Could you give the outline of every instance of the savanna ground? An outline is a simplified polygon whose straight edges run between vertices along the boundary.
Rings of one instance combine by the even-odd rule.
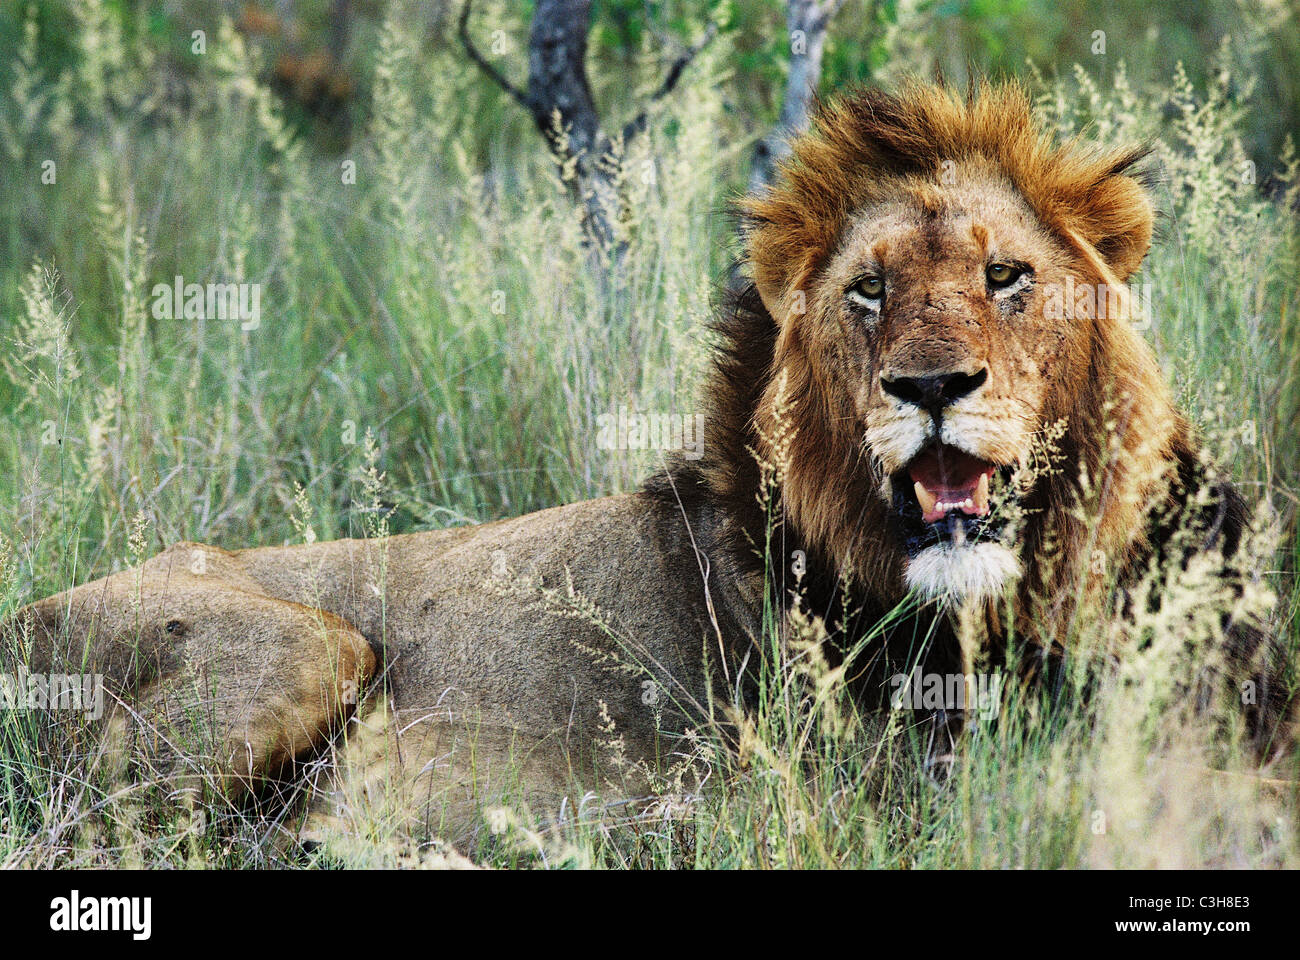
[[[746,183],[753,142],[774,119],[787,51],[779,5],[761,0],[598,3],[589,68],[603,112],[620,121],[635,112],[679,44],[698,39],[710,17],[723,26],[627,149],[626,257],[615,272],[593,269],[576,214],[529,119],[464,57],[444,5],[358,4],[339,111],[323,118],[270,88],[270,52],[198,3],[12,3],[1,15],[0,361],[0,612],[128,565],[181,538],[229,547],[420,530],[501,517],[631,489],[655,466],[656,451],[600,449],[597,416],[629,410],[690,412],[709,346],[705,322],[737,246],[727,204]],[[715,755],[705,789],[632,823],[582,815],[539,835],[509,823],[466,855],[487,864],[742,867],[1300,866],[1293,767],[1259,769],[1228,728],[1190,723],[1168,701],[1169,678],[1185,655],[1175,582],[1165,616],[1146,625],[1150,644],[1091,698],[1053,705],[1009,692],[995,721],[975,723],[954,776],[942,787],[900,762],[916,746],[893,724],[869,734],[844,698],[837,675],[774,642],[764,702],[735,755]],[[831,27],[823,92],[847,80],[991,71],[1027,78],[1050,125],[1109,144],[1149,138],[1160,223],[1157,244],[1138,278],[1154,295],[1148,335],[1178,396],[1259,514],[1260,598],[1273,594],[1271,622],[1294,656],[1297,639],[1300,356],[1295,215],[1300,171],[1288,134],[1300,112],[1300,26],[1293,6],[1213,2],[1186,21],[1143,3],[849,3]],[[32,715],[0,714],[0,866],[394,865],[418,862],[418,845],[376,820],[312,858],[273,845],[265,822],[246,810],[184,811],[159,784],[127,785],[71,721],[45,741]],[[189,282],[260,283],[261,323],[155,319],[150,290],[179,274]],[[521,70],[530,4],[479,2],[470,27],[506,70]],[[1080,683],[1108,614],[1075,629]],[[329,4],[301,4],[304,31],[319,30]],[[191,53],[191,30],[206,30],[206,52]]]

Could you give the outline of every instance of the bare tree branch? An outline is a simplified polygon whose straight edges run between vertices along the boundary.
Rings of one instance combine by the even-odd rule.
[[[650,97],[650,102],[654,103],[661,100],[673,91],[685,70],[695,58],[713,39],[717,33],[717,22],[710,22],[703,38],[698,43],[685,49],[670,67],[661,85]],[[644,130],[648,121],[648,109],[644,108],[623,128],[623,139],[625,143]]]
[[[464,0],[459,16],[458,35],[467,55],[480,71],[528,112],[559,166],[566,189],[582,210],[587,234],[599,248],[619,250],[617,223],[626,200],[619,185],[618,168],[622,162],[598,116],[585,68],[592,0],[537,0],[530,25],[528,44],[528,75],[526,88],[517,87],[475,47],[469,28],[472,0]],[[647,127],[651,105],[673,92],[688,66],[717,33],[717,25],[712,22],[699,42],[686,48],[672,61],[660,86],[648,97],[643,107],[621,132],[624,144]]]
[[[692,46],[686,48],[670,67],[660,88],[650,96],[652,100],[659,100],[671,93],[676,86],[684,70],[695,58],[717,35],[718,29],[716,22],[710,22],[701,40]]]
[[[537,116],[534,105],[525,92],[515,86],[489,61],[476,48],[469,33],[468,26],[472,0],[465,0],[459,20],[458,33],[461,42],[467,54],[480,70],[506,92],[532,115]]]

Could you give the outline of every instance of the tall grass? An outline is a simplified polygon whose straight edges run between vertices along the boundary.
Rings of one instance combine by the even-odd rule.
[[[43,84],[29,45],[1,108],[17,188],[0,198],[3,421],[0,427],[0,617],[26,602],[117,569],[182,537],[232,547],[303,539],[305,516],[318,539],[426,529],[495,518],[633,488],[655,465],[654,452],[598,448],[597,415],[618,409],[691,411],[708,348],[703,322],[735,246],[725,202],[746,176],[745,126],[726,110],[726,37],[709,47],[628,151],[628,257],[612,279],[592,271],[577,219],[539,142],[462,60],[445,49],[425,59],[393,20],[380,35],[369,124],[343,155],[322,155],[299,139],[258,77],[257,55],[227,26],[211,41],[185,104],[155,93],[146,50],[132,48],[95,3],[83,4],[80,70]],[[674,797],[628,821],[580,816],[538,833],[520,821],[470,855],[494,863],[631,866],[1005,866],[1298,864],[1290,788],[1258,779],[1239,749],[1207,761],[1204,738],[1176,737],[1159,699],[1140,683],[1107,687],[1088,705],[1009,697],[997,721],[974,724],[953,779],[940,785],[921,770],[922,747],[898,716],[856,717],[833,670],[817,658],[819,624],[804,619],[773,640],[762,708],[740,721],[739,752],[700,747],[708,790]],[[1284,541],[1271,555],[1272,622],[1294,650],[1297,639],[1297,420],[1296,157],[1279,158],[1277,177],[1247,167],[1237,136],[1244,113],[1262,108],[1247,78],[1225,72],[1208,90],[1175,75],[1164,88],[1132,90],[1122,72],[1103,87],[1082,71],[1039,85],[1043,113],[1064,134],[1081,130],[1102,141],[1150,138],[1163,233],[1140,278],[1153,284],[1156,312],[1149,335],[1183,404],[1204,426],[1218,456]],[[0,716],[0,864],[111,863],[248,865],[282,857],[255,818],[225,810],[200,823],[150,794],[140,802],[95,765],[95,749],[74,731],[53,751],[25,717]],[[188,282],[261,283],[261,324],[154,319],[151,288],[180,274]],[[331,854],[345,864],[410,863],[401,849],[350,844]],[[476,160],[469,126],[475,116],[502,117],[501,150]],[[42,183],[43,160],[55,161],[56,182]],[[497,5],[492,23],[510,25],[509,7]],[[649,83],[654,63],[628,85]]]

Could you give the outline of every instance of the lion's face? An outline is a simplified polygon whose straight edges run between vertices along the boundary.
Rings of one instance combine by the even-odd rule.
[[[850,217],[843,239],[820,278],[805,323],[818,327],[800,339],[812,350],[824,348],[828,355],[815,363],[848,397],[862,445],[878,480],[875,492],[888,506],[887,532],[907,556],[906,580],[925,594],[994,595],[1018,570],[1013,530],[1007,524],[1012,476],[1028,461],[1033,435],[1060,412],[1059,396],[1086,371],[1088,323],[1057,318],[1048,307],[1050,290],[1061,291],[1072,268],[1068,255],[1009,186],[978,175],[947,187],[918,183]]]
[[[1122,557],[1141,532],[1142,507],[1168,465],[1172,440],[1183,429],[1150,351],[1127,321],[1127,284],[1151,244],[1152,206],[1141,183],[1129,173],[1141,149],[1099,150],[1057,143],[1034,124],[1029,96],[1016,85],[983,85],[966,97],[918,84],[894,94],[866,89],[823,105],[809,131],[797,138],[777,184],[747,200],[747,253],[756,292],[775,327],[770,368],[753,417],[760,453],[782,467],[782,505],[801,538],[837,567],[847,567],[890,603],[906,585],[928,596],[993,597],[1022,570],[1029,585],[1043,579],[1028,544],[1087,541],[1089,552]],[[1033,476],[1044,430],[1071,462],[1042,480]],[[1096,522],[1085,538],[1076,507],[1083,494],[1094,493]],[[723,396],[744,386],[733,369],[718,381]]]

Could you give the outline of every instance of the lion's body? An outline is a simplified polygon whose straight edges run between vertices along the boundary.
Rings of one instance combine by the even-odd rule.
[[[684,726],[686,704],[710,700],[702,661],[707,643],[717,643],[685,521],[643,495],[633,494],[570,505],[476,527],[392,537],[382,545],[363,540],[232,553],[233,563],[271,595],[317,605],[355,623],[377,653],[374,679],[386,693],[386,739],[401,731],[402,748],[365,761],[370,774],[425,794],[437,811],[455,812],[524,781],[529,801],[549,806],[580,788],[644,791],[634,774],[627,784],[609,764],[609,740],[619,736],[630,759],[668,759]],[[313,599],[310,569],[318,563],[329,591]],[[601,734],[602,703],[615,733]]]
[[[634,795],[647,789],[641,771],[611,764],[615,736],[626,759],[667,768],[683,731],[707,709],[713,695],[704,666],[709,647],[736,633],[735,614],[744,610],[727,584],[712,583],[713,607],[703,586],[709,561],[694,548],[684,513],[639,492],[575,504],[484,525],[392,537],[230,551],[196,543],[178,543],[141,566],[33,604],[33,672],[101,672],[111,694],[147,707],[142,719],[165,735],[150,751],[170,772],[183,770],[178,753],[209,769],[228,771],[223,787],[233,795],[263,776],[283,777],[292,758],[318,754],[357,704],[357,722],[341,740],[337,766],[318,793],[355,804],[380,797],[420,816],[467,825],[481,804],[507,794],[547,809],[584,788]],[[694,535],[707,536],[707,522],[689,517]],[[302,675],[288,685],[286,671]]]
[[[1125,172],[1138,153],[1091,154],[1053,146],[1034,130],[1024,93],[1004,86],[966,102],[929,87],[893,97],[870,91],[825,109],[772,192],[748,200],[747,253],[754,284],[731,301],[718,322],[722,343],[706,395],[705,458],[674,460],[641,491],[479,526],[386,538],[229,552],[181,543],[143,566],[32,605],[33,665],[86,663],[108,675],[126,701],[153,702],[193,687],[190,677],[218,665],[238,674],[216,711],[224,742],[217,764],[232,786],[322,750],[358,699],[357,719],[317,796],[340,805],[412,800],[434,830],[451,818],[456,835],[482,803],[501,795],[550,805],[591,788],[629,795],[645,788],[644,771],[670,766],[683,734],[747,697],[746,671],[757,661],[765,606],[786,606],[796,556],[804,607],[832,622],[852,608],[833,640],[841,651],[912,591],[930,603],[884,636],[858,675],[861,694],[875,701],[892,666],[965,673],[976,654],[996,661],[1007,608],[1017,629],[1057,656],[1076,602],[1141,579],[1155,554],[1177,566],[1194,553],[1216,556],[1229,595],[1247,574],[1232,562],[1246,517],[1227,485],[1209,482],[1190,427],[1175,408],[1150,351],[1128,321],[1126,295],[1109,314],[1095,300],[1064,319],[1049,310],[1053,289],[1116,289],[1136,270],[1150,242],[1152,209],[1140,184]],[[1228,666],[1262,685],[1255,726],[1268,729],[1280,711],[1279,663],[1254,623],[1232,623],[1223,610]],[[949,612],[964,605],[988,617],[990,650],[959,649]],[[764,460],[784,517],[767,558]],[[138,648],[155,665],[142,670],[123,652]]]

